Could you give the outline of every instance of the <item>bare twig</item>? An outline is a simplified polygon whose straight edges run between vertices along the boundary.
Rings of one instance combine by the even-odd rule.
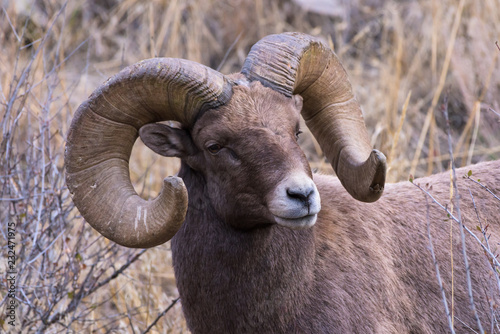
[[[427,212],[426,210],[426,219],[427,233],[429,241],[429,247],[435,268],[437,280],[441,293],[446,315],[448,320],[448,325],[452,334],[455,333],[453,325],[452,316],[449,309],[448,304],[443,286],[438,263],[434,251],[431,233],[430,226],[430,218],[429,211],[430,205],[429,205],[427,196],[425,196]]]
[[[15,36],[17,41],[20,42],[21,42],[21,38],[20,37],[17,33],[16,29],[12,23],[11,19],[6,10],[5,7],[2,7],[4,14],[5,15],[10,26]]]
[[[488,109],[494,113],[498,116],[500,117],[500,113],[496,112],[495,110],[490,107]]]
[[[449,210],[436,199],[427,191],[421,187],[421,186],[414,182],[411,183],[423,192],[436,204],[446,213],[448,217],[457,223],[459,223],[459,222],[458,218],[453,215]],[[473,232],[464,225],[463,227],[466,232],[476,240],[493,262],[498,266],[500,266],[500,263],[497,258],[496,255],[491,252],[481,241]]]
[[[473,329],[468,325],[465,323],[459,318],[455,316],[455,319],[459,321],[462,325],[472,332],[472,333],[479,334],[478,332]]]
[[[467,282],[468,291],[471,310],[472,310],[476,319],[478,327],[480,333],[484,333],[475,305],[473,296],[471,279],[470,274],[470,269],[467,254],[465,236],[464,231],[464,227],[461,215],[460,206],[460,195],[458,191],[456,174],[455,166],[453,156],[452,141],[448,115],[448,98],[447,93],[444,98],[444,102],[442,106],[442,111],[445,118],[446,123],[446,127],[448,138],[448,147],[451,161],[452,173],[452,180],[455,198],[455,207],[460,227],[460,231],[462,246],[462,251],[464,260]]]
[[[226,61],[230,53],[239,40],[243,34],[243,31],[241,31],[238,35],[234,41],[230,46],[226,52],[222,60],[216,70],[219,71],[221,71],[220,70]]]
[[[470,189],[469,188],[469,193],[471,198],[478,222],[486,244],[487,249],[491,252],[491,248],[490,246],[489,239],[490,239],[487,233],[488,226],[484,227],[483,226],[474,198]],[[498,266],[497,267],[493,261],[491,262],[493,274],[496,280],[499,293],[500,293],[500,279],[499,274],[497,270]]]
[[[170,305],[162,312],[158,315],[156,319],[150,324],[142,334],[145,334],[149,332],[157,323],[177,302],[180,298],[179,296],[178,298],[174,299]]]
[[[122,266],[109,277],[103,281],[101,282],[91,289],[89,294],[92,293],[103,286],[107,284],[112,280],[116,278],[121,274],[133,263],[143,254],[148,250],[144,249],[135,255],[135,256]]]
[[[493,193],[487,186],[483,184],[479,181],[477,181],[472,178],[468,175],[467,174],[466,178],[471,181],[477,184],[487,191],[488,192],[496,199],[500,201],[500,197]]]

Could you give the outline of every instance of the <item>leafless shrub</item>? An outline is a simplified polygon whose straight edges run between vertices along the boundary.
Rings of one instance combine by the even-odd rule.
[[[477,219],[476,229],[481,233],[482,239],[475,235],[470,228],[466,227],[461,215],[461,196],[458,191],[455,164],[453,156],[452,139],[450,129],[448,107],[448,95],[444,95],[444,101],[441,106],[441,110],[445,118],[448,138],[447,140],[450,157],[450,163],[452,175],[451,182],[452,184],[450,198],[456,213],[454,213],[446,206],[436,200],[432,195],[430,189],[425,189],[417,183],[414,183],[425,195],[427,210],[429,210],[428,198],[431,198],[433,202],[441,207],[449,219],[459,225],[461,241],[462,256],[464,260],[467,280],[467,289],[469,296],[470,307],[476,319],[480,334],[485,332],[479,317],[474,300],[470,275],[470,266],[467,254],[466,234],[477,242],[476,247],[483,247],[484,253],[492,267],[492,270],[489,276],[490,280],[483,284],[492,284],[498,287],[495,291],[500,294],[500,263],[497,259],[499,255],[497,247],[492,247],[489,241],[490,236],[489,229],[489,224],[485,226],[482,222],[471,191],[469,187],[469,192]],[[439,269],[439,265],[434,254],[432,238],[430,230],[430,224],[436,224],[440,222],[430,222],[427,216],[427,228],[429,243],[429,249],[433,258],[436,271],[437,280],[441,289],[443,298],[443,303],[446,311],[451,332],[455,333],[454,327],[453,310],[453,297],[451,297],[452,303],[452,307],[451,311],[444,291]],[[495,296],[491,296],[490,311],[490,320],[489,333],[496,333],[500,332],[499,320],[500,314],[498,309],[498,305],[494,304]],[[467,174],[463,176],[475,186],[481,187],[493,197],[498,200],[500,205],[500,198],[495,194],[485,185],[478,180],[474,180],[472,169]],[[413,177],[410,177],[410,181],[413,182]],[[431,189],[432,185],[426,187]],[[456,321],[461,321],[457,317]]]
[[[69,80],[66,75],[65,67],[75,54],[84,55],[88,45],[84,40],[72,49],[64,49],[65,37],[63,33],[68,19],[66,2],[52,12],[36,41],[31,39],[39,33],[32,26],[31,16],[26,17],[23,25],[20,17],[15,18],[11,7],[3,9],[3,22],[9,26],[3,26],[5,39],[10,39],[10,49],[4,47],[4,51],[10,52],[11,59],[2,59],[5,75],[1,82],[1,104],[4,111],[0,124],[3,135],[0,142],[1,199],[2,267],[7,268],[7,249],[15,250],[14,270],[7,270],[15,279],[15,328],[4,311],[0,316],[0,328],[7,330],[44,333],[72,329],[94,328],[98,331],[124,330],[127,326],[145,328],[148,324],[134,323],[150,311],[143,301],[125,310],[114,310],[117,296],[128,283],[110,289],[109,283],[125,275],[127,269],[138,260],[145,251],[129,250],[110,243],[94,233],[80,217],[71,200],[64,179],[63,157],[66,132],[74,105],[72,98],[75,93],[81,95],[78,91],[81,77],[86,68]],[[1,298],[0,305],[2,311],[12,298],[3,292],[9,291],[8,277],[3,275],[0,284]],[[9,232],[15,236],[9,245]],[[7,62],[11,66],[7,72]]]

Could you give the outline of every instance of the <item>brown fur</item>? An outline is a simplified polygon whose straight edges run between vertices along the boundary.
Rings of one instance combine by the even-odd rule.
[[[320,192],[322,207],[315,226],[309,229],[293,230],[274,224],[266,205],[269,193],[291,170],[299,168],[310,174],[309,166],[295,139],[298,111],[293,101],[257,84],[250,87],[236,87],[230,104],[204,114],[192,129],[186,129],[182,139],[168,141],[169,154],[182,157],[181,175],[188,189],[189,205],[186,221],[172,240],[172,248],[176,278],[187,322],[193,333],[442,333],[447,331],[447,322],[428,246],[429,242],[426,232],[426,204],[424,195],[411,183],[388,184],[381,199],[375,203],[365,204],[352,200],[335,177],[315,175],[314,180]],[[498,297],[488,260],[477,243],[467,236],[469,259],[473,276],[474,297],[485,328],[489,328],[490,316],[489,296]],[[463,222],[472,230],[478,224],[468,191],[470,187],[484,224],[491,224],[490,232],[499,234],[500,203],[472,182],[459,179]],[[450,224],[443,210],[431,203],[430,216],[434,245],[448,299],[451,295]],[[455,316],[469,326],[476,327],[469,307],[457,224],[453,223],[453,235]],[[487,182],[495,193],[500,193],[500,161],[471,166],[474,176]],[[433,186],[431,191],[443,204],[449,201],[449,175],[445,173],[415,181]],[[213,156],[207,151],[206,145],[215,140],[225,148]],[[465,328],[455,319],[457,333],[465,332]],[[500,240],[494,235],[489,242],[495,246]],[[464,175],[468,169],[459,169],[457,175]],[[148,141],[146,132],[143,139]]]
[[[419,333],[448,333],[445,313],[430,253],[426,227],[427,213],[425,198],[422,192],[409,182],[387,185],[384,194],[380,200],[372,204],[362,204],[349,198],[342,189],[338,180],[325,176],[316,176],[315,181],[320,191],[324,209],[316,225],[318,240],[327,255],[319,256],[325,259],[316,265],[325,281],[335,287],[332,298],[341,302],[342,307],[335,312],[335,316],[342,324],[340,332]],[[450,223],[453,227],[453,239],[455,316],[473,329],[477,327],[469,307],[458,223],[448,221],[446,213],[429,199],[431,230],[433,244],[447,296],[451,297]],[[500,174],[493,172],[500,170],[500,160],[457,170],[459,177],[459,189],[462,218],[466,226],[476,232],[477,220],[468,190],[471,190],[483,224],[490,224],[491,239],[490,244],[495,248],[499,241],[500,218],[500,203],[478,186],[461,178],[471,168],[475,177],[485,180],[496,193],[500,193]],[[478,244],[467,234],[469,262],[473,276],[474,297],[485,328],[490,326],[490,307],[486,298],[498,299],[498,293],[488,259]],[[422,185],[429,184],[433,189],[428,191],[443,204],[449,203],[449,172],[414,181]],[[455,319],[457,333],[463,333],[466,329]]]

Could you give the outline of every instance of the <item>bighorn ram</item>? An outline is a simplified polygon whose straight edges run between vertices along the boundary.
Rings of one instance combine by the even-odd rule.
[[[153,247],[171,239],[175,273],[185,315],[190,329],[195,333],[445,333],[448,325],[426,234],[427,211],[423,194],[408,182],[384,186],[386,167],[385,156],[370,146],[361,111],[344,70],[335,54],[321,42],[305,34],[287,33],[265,37],[253,47],[240,73],[226,76],[199,64],[185,60],[161,58],[146,60],[126,68],[98,88],[78,109],[68,135],[66,156],[67,182],[75,203],[86,220],[105,237],[127,247]],[[138,133],[149,148],[162,155],[180,157],[183,164],[178,176],[166,178],[162,192],[155,200],[147,201],[136,195],[129,177],[128,160]],[[492,270],[488,257],[468,239],[474,297],[483,324],[490,321],[490,305],[499,296],[494,284],[488,285]],[[429,213],[435,250],[447,296],[451,297],[450,226],[442,209],[432,204]],[[471,189],[481,219],[494,231],[499,229],[500,205],[493,197],[471,182],[461,180],[458,185],[462,195],[462,216],[466,224],[476,220],[475,211],[464,207],[472,201],[467,189]],[[468,300],[457,227],[453,231],[455,327],[461,331],[476,325]],[[338,178],[313,174],[296,140],[300,113],[337,173]],[[500,165],[499,161],[471,166],[474,175],[488,182],[494,192],[500,193]],[[420,180],[433,185],[432,194],[445,203],[449,195],[449,175],[441,174]],[[154,123],[167,120],[181,122],[182,129]],[[494,235],[489,242],[496,245],[500,240]]]

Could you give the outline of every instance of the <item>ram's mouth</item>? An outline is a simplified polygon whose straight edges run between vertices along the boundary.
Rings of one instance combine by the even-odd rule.
[[[303,229],[311,227],[315,224],[317,218],[317,214],[310,214],[312,215],[307,215],[302,217],[294,218],[287,218],[276,216],[275,215],[275,220],[277,224],[288,228],[295,229]]]

